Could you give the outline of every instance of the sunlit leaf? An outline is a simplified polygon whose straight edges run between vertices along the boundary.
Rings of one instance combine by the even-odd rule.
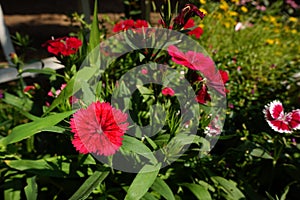
[[[183,183],[185,184],[181,184],[181,185],[186,187],[195,195],[198,200],[212,200],[210,193],[209,194],[208,189],[201,185],[193,183]]]
[[[75,111],[67,111],[69,112],[60,113],[43,118],[41,118],[35,121],[25,124],[20,125],[15,127],[9,135],[5,137],[0,139],[0,145],[4,146],[13,143],[18,142],[40,132],[49,130],[53,129],[53,126],[72,114]],[[60,128],[56,127],[58,128],[56,130]]]
[[[38,191],[38,187],[36,181],[36,177],[34,176],[35,177],[27,178],[27,186],[24,187],[24,189],[27,200],[35,200],[37,199]]]
[[[125,200],[137,200],[144,196],[154,182],[156,178],[160,168],[160,164],[154,166],[152,165],[145,165],[136,176],[129,188],[126,195]]]
[[[102,183],[103,180],[108,176],[109,172],[110,171],[96,171],[91,175],[69,199],[70,200],[83,200],[87,198],[98,185]]]
[[[155,181],[151,187],[151,189],[155,191],[164,197],[165,199],[170,200],[175,200],[175,198],[172,191],[165,181],[158,177],[157,177]]]

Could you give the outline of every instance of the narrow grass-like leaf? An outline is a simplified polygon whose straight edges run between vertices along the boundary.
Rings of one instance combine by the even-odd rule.
[[[49,130],[53,129],[53,126],[72,114],[75,111],[67,111],[69,112],[60,113],[43,118],[41,118],[38,120],[25,124],[20,125],[15,127],[9,135],[0,139],[0,146],[4,146],[13,143],[18,142],[40,132]]]
[[[54,75],[58,77],[65,78],[64,76],[57,73],[56,72],[54,69],[48,68],[44,68],[42,69],[26,69],[22,71],[22,72],[18,74],[19,76],[23,74],[24,73],[32,73],[43,74],[50,75]]]
[[[1,100],[10,105],[12,105],[19,109],[23,111],[30,111],[32,107],[33,102],[27,98],[21,98],[8,93],[5,93],[4,97],[5,95],[5,97]]]
[[[225,199],[232,200],[244,200],[246,199],[243,193],[238,189],[236,185],[237,185],[234,181],[225,179],[225,178],[217,176],[214,176],[210,179],[224,191],[224,193],[223,195]]]
[[[27,178],[27,186],[24,187],[24,189],[26,197],[27,200],[35,200],[37,199],[38,191],[38,186],[36,182],[36,177],[34,176],[35,177]]]
[[[138,200],[142,198],[153,184],[156,178],[159,171],[161,165],[159,164],[155,166],[151,165],[145,165],[136,176],[129,188],[126,195],[125,200]]]
[[[136,154],[144,156],[144,157],[149,159],[151,163],[155,164],[157,161],[156,157],[154,156],[152,151],[143,143],[139,140],[133,137],[132,137],[125,135],[124,134],[124,138],[123,143],[121,148],[126,151],[129,152],[136,153]]]
[[[151,193],[147,192],[141,199],[142,200],[159,200],[159,198],[155,196]]]
[[[81,186],[73,195],[69,200],[82,200],[86,199],[99,184],[108,176],[109,172],[110,171],[97,171],[87,179]]]
[[[212,200],[211,196],[207,189],[203,186],[198,184],[192,183],[183,183],[185,184],[181,184],[181,185],[186,187],[195,195],[198,200]]]
[[[49,165],[47,161],[43,159],[38,159],[40,160],[4,160],[5,164],[9,166],[9,167],[20,171],[33,170],[54,170],[54,168],[50,165]]]
[[[151,187],[151,189],[152,189],[164,197],[165,199],[170,200],[175,200],[175,198],[172,191],[165,181],[158,177],[157,177],[155,181]]]
[[[91,52],[95,47],[99,45],[100,41],[100,33],[98,17],[98,1],[96,0],[94,6],[93,20],[92,22],[90,35],[88,47],[88,51]]]

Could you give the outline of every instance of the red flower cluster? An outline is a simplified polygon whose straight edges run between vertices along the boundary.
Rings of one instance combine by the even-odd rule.
[[[131,19],[127,19],[129,20],[122,20],[116,24],[115,25],[113,29],[113,32],[117,33],[115,32],[125,31],[129,29],[136,29],[144,27],[148,27],[148,22],[144,20],[137,20],[135,21]]]
[[[189,35],[194,35],[196,39],[199,39],[200,37],[203,33],[203,29],[200,27],[193,28],[195,27],[195,23],[193,19],[189,19],[185,25],[184,24],[184,29],[186,29],[195,28],[188,32]]]
[[[108,103],[101,102],[97,101],[88,106],[86,109],[81,109],[76,112],[70,122],[71,132],[75,133],[72,143],[78,152],[85,154],[90,153],[94,153],[98,155],[102,155],[106,156],[113,155],[119,149],[122,144],[122,137],[127,129],[129,124],[126,122],[127,118],[127,114],[123,113],[119,110],[114,108]]]
[[[49,40],[42,45],[43,47],[47,47],[48,52],[53,54],[57,56],[59,55],[68,56],[72,54],[75,54],[82,45],[82,41],[75,37],[64,37],[60,38]]]

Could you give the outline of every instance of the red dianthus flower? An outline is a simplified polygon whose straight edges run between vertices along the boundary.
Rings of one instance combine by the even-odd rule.
[[[64,38],[59,38],[51,40],[49,40],[42,45],[43,47],[47,47],[48,52],[53,54],[57,56],[59,55],[68,56],[72,54],[75,54],[82,45],[82,41],[75,37],[62,37]]]
[[[194,28],[195,29],[191,29],[188,33],[190,35],[194,35],[196,39],[199,39],[200,37],[203,33],[203,29],[200,27],[193,28],[195,27],[195,23],[193,19],[189,19],[185,25],[184,24],[184,29]]]
[[[112,107],[109,103],[101,102],[97,101],[88,106],[86,109],[81,109],[74,113],[72,118],[70,122],[71,132],[75,133],[72,142],[73,146],[81,153],[85,154],[90,153],[107,156],[115,154],[119,149],[122,144],[123,136],[125,132],[128,128],[127,118],[127,114],[123,113],[119,110]]]
[[[148,27],[148,22],[144,20],[137,20],[135,21],[131,19],[126,19],[128,20],[122,20],[116,24],[115,25],[113,29],[113,32],[116,32],[125,31],[129,29],[136,29],[144,27]]]
[[[167,95],[171,96],[174,96],[175,94],[175,93],[173,89],[169,87],[165,87],[162,91],[162,94],[165,96],[169,96]]]
[[[188,67],[189,69],[196,70],[200,71],[207,80],[207,85],[212,87],[216,90],[223,95],[225,95],[224,83],[221,76],[220,77],[219,71],[215,68],[213,60],[209,57],[205,55],[202,53],[192,51],[188,51],[185,53],[180,51],[176,46],[172,45],[168,47],[168,52],[171,57],[172,57],[172,61],[178,64]]]

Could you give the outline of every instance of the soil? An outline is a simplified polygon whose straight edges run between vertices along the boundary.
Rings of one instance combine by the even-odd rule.
[[[75,12],[81,13],[81,5],[79,0],[12,0],[0,0],[0,3],[4,13],[4,19],[11,35],[15,35],[16,31],[23,35],[28,35],[32,41],[31,45],[36,51],[29,51],[29,59],[43,58],[49,56],[45,49],[41,47],[41,44],[55,36],[55,38],[65,36],[70,33],[78,30],[78,26],[72,26],[72,24],[69,16]],[[123,0],[98,0],[99,19],[106,19],[106,27],[111,30],[113,22],[117,21],[124,16],[124,11]],[[158,21],[158,13],[151,13],[151,21],[156,22]],[[6,62],[2,52],[0,47],[0,65]],[[91,10],[93,10],[93,1],[89,0]],[[19,50],[15,44],[17,54]]]

